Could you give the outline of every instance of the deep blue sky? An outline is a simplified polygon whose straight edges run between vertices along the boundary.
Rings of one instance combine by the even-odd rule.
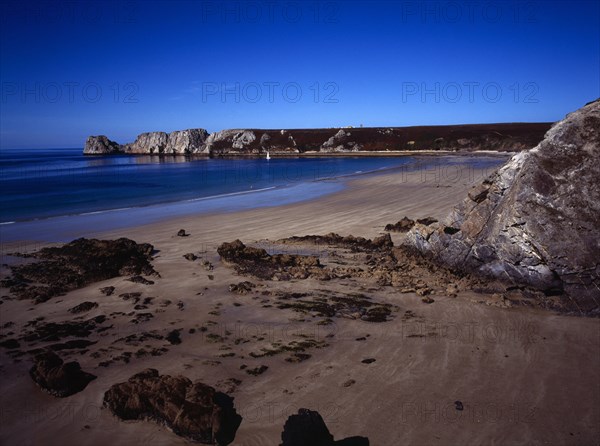
[[[2,86],[0,136],[1,148],[34,147],[81,147],[89,134],[104,134],[121,143],[131,141],[140,132],[201,127],[211,131],[240,127],[280,128],[358,126],[392,126],[489,122],[556,121],[567,113],[600,96],[600,6],[595,1],[496,1],[481,2],[443,1],[358,2],[354,1],[220,2],[216,1],[6,2],[2,4],[0,71]]]

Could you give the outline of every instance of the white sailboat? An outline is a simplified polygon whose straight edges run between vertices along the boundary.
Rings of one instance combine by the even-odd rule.
[[[267,150],[266,159],[269,160],[271,159],[269,151],[268,152]]]

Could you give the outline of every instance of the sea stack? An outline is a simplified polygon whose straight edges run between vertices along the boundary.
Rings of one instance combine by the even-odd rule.
[[[119,153],[121,150],[121,146],[117,143],[109,139],[104,135],[97,136],[89,136],[86,141],[84,148],[84,154],[106,154]]]
[[[417,224],[407,235],[406,243],[431,256],[441,263],[453,268],[506,282],[513,285],[530,287],[543,291],[544,298],[561,297],[558,303],[587,313],[600,311],[600,265],[597,260],[600,246],[600,98],[568,115],[549,130],[542,141],[531,150],[520,152],[494,174],[472,189],[465,200],[459,204],[443,223],[427,226]]]

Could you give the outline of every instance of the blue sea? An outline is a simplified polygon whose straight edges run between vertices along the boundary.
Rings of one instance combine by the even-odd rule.
[[[96,231],[139,225],[177,216],[215,212],[226,212],[293,203],[312,199],[342,190],[345,182],[350,176],[392,169],[426,169],[439,162],[436,158],[407,156],[391,157],[315,157],[258,159],[214,159],[178,156],[130,156],[126,155],[84,156],[81,149],[0,150],[0,237],[2,241],[21,240],[65,241],[83,233],[82,228],[92,228]],[[443,163],[464,163],[477,167],[494,167],[502,163],[503,158],[479,157],[448,157]]]

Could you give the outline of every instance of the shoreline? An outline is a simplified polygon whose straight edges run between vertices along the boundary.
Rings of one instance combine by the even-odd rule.
[[[460,168],[459,175],[463,175],[462,169],[468,169],[471,177],[478,168],[463,163],[466,157],[452,154],[439,155],[439,164],[422,166],[419,157],[415,157],[415,164],[394,166],[363,172],[356,172],[268,187],[258,190],[246,190],[213,196],[188,199],[125,208],[97,210],[80,213],[10,222],[3,222],[0,226],[3,241],[0,245],[0,255],[14,251],[14,246],[20,246],[27,250],[29,245],[41,246],[45,243],[67,242],[75,238],[106,232],[114,233],[116,231],[180,219],[249,211],[255,209],[270,209],[319,200],[333,194],[341,193],[350,187],[353,182],[365,178],[387,175],[396,175],[408,181],[410,176],[421,176],[421,180],[431,180],[431,175],[443,175],[442,169]],[[487,153],[480,153],[476,159],[508,159],[508,154],[493,152],[491,156]],[[46,239],[40,240],[31,237],[44,232]],[[495,167],[483,169],[487,172],[493,171],[502,164],[498,163]],[[102,227],[106,228],[89,232],[88,227]],[[426,156],[425,159],[435,161],[433,157]],[[251,202],[245,201],[249,197],[253,198]]]
[[[398,173],[402,168],[393,168],[382,172],[360,173],[344,179],[344,188],[339,191],[304,201],[270,207],[264,207],[238,211],[186,215],[116,230],[94,232],[94,237],[106,238],[117,237],[121,234],[142,235],[151,240],[157,233],[169,240],[179,228],[204,234],[203,244],[213,246],[218,242],[230,241],[237,238],[258,242],[267,239],[273,240],[295,235],[322,234],[337,232],[343,235],[357,235],[374,238],[382,233],[386,223],[394,223],[406,214],[421,218],[431,216],[442,220],[470,187],[486,177],[492,169],[473,169],[466,178],[432,178],[426,170],[415,175]],[[398,240],[402,235],[391,233],[393,239]],[[243,225],[244,220],[252,222],[249,228]],[[230,234],[231,240],[226,239],[222,234]],[[436,194],[432,197],[431,190],[437,190]]]

